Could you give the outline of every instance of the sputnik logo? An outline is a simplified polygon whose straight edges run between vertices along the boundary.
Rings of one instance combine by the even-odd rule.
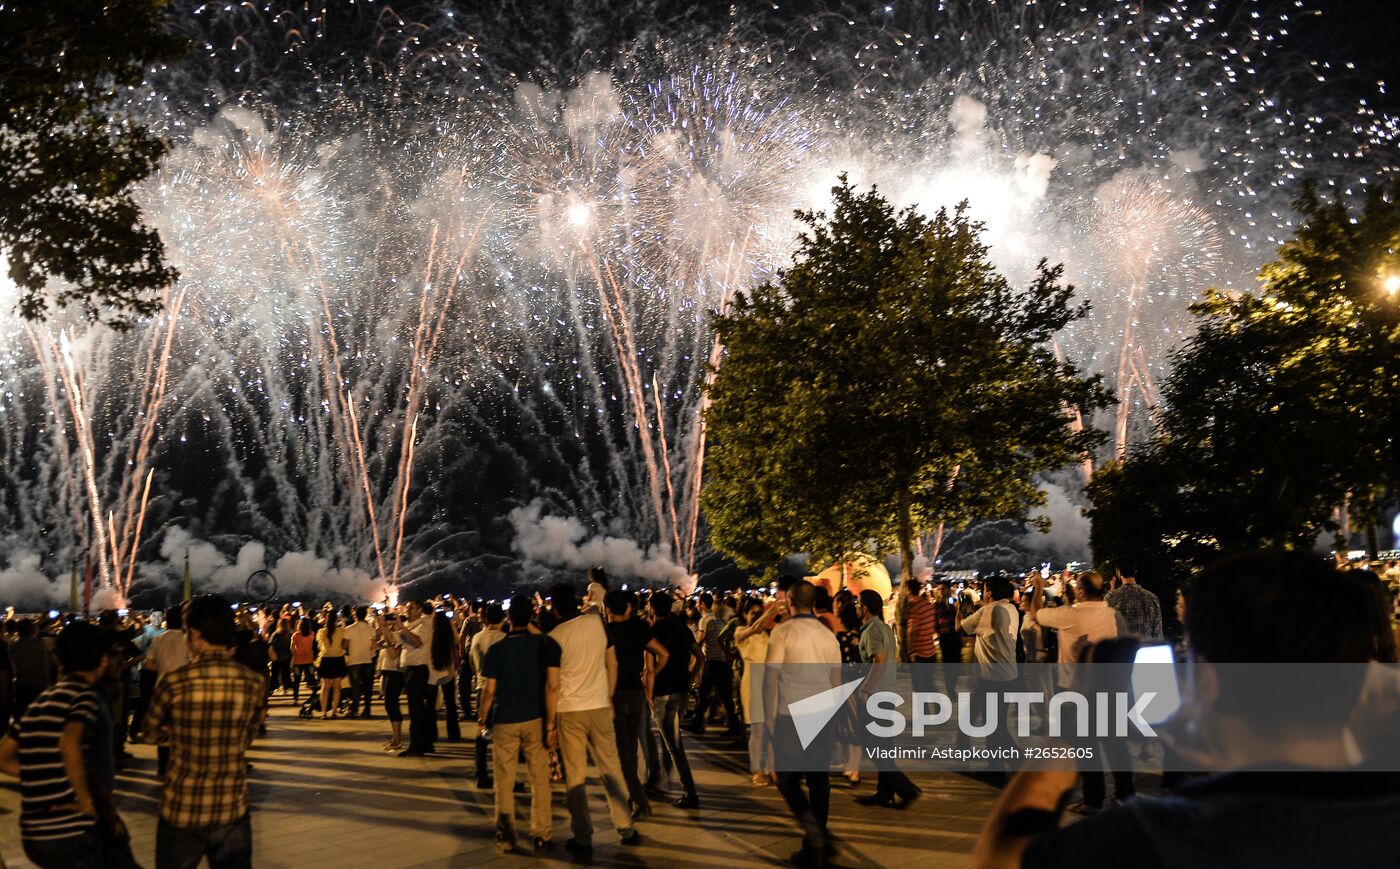
[[[866,678],[862,677],[789,704],[788,709],[803,750],[805,751],[831,720],[837,712]]]

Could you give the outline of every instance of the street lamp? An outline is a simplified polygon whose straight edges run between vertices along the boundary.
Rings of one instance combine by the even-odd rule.
[[[1382,286],[1386,292],[1392,296],[1396,296],[1400,291],[1400,274],[1392,274],[1383,278],[1382,282]]]

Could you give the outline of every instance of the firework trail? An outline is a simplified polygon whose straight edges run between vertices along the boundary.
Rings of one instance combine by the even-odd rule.
[[[161,316],[118,335],[62,315],[38,331],[0,323],[0,550],[12,561],[30,552],[58,572],[91,549],[104,581],[123,596],[170,575],[177,548],[209,547],[210,575],[298,556],[307,576],[354,583],[477,582],[482,589],[545,576],[562,561],[537,560],[519,544],[529,524],[566,519],[578,553],[597,541],[632,540],[657,576],[703,565],[704,385],[724,354],[707,323],[739,290],[777,275],[793,248],[795,208],[822,207],[839,171],[924,210],[968,200],[1001,269],[1018,281],[1044,256],[1061,261],[1095,311],[1058,338],[1058,352],[1115,382],[1120,403],[1110,423],[1116,454],[1148,428],[1167,354],[1190,326],[1184,309],[1208,285],[1242,284],[1293,226],[1288,204],[1304,166],[1330,176],[1372,177],[1386,166],[1398,125],[1366,105],[1323,113],[1298,100],[1328,71],[1281,47],[1306,11],[1231,3],[1229,16],[1210,5],[967,3],[828,4],[800,18],[764,7],[708,20],[696,9],[668,19],[638,8],[627,32],[611,32],[600,4],[573,4],[558,21],[549,6],[417,4],[413,20],[382,4],[176,5],[197,52],[179,65],[157,71],[133,109],[169,135],[175,148],[143,199],[183,276]],[[1006,560],[1006,535],[976,530],[944,544],[946,553]]]

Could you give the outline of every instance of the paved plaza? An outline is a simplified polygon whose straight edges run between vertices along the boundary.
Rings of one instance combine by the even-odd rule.
[[[268,736],[257,741],[252,750],[251,790],[256,867],[366,867],[370,869],[496,865],[571,865],[562,845],[569,835],[562,783],[555,784],[553,850],[542,856],[525,849],[520,855],[500,857],[493,846],[492,793],[475,789],[470,739],[461,743],[439,742],[439,755],[431,759],[391,757],[379,749],[389,727],[381,716],[371,720],[299,720],[289,697],[274,698]],[[801,841],[776,789],[749,785],[746,754],[717,750],[727,741],[719,735],[686,739],[702,802],[699,812],[658,805],[653,816],[637,825],[645,840],[640,846],[620,847],[610,826],[600,786],[590,786],[596,831],[593,866],[784,866]],[[872,772],[864,786],[854,791],[838,778],[833,786],[831,827],[843,845],[837,866],[961,867],[997,793],[992,787],[957,774],[921,774],[914,779],[925,788],[925,798],[905,812],[857,806],[853,797],[872,792]],[[152,746],[132,746],[136,758],[119,779],[119,805],[132,831],[138,860],[152,867],[159,792]],[[29,866],[19,846],[17,782],[0,781],[0,854],[10,869]],[[522,794],[517,810],[523,819],[529,796]],[[474,734],[474,725],[464,724],[464,737]]]

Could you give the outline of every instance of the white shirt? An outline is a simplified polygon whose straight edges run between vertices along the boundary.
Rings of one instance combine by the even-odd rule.
[[[431,666],[431,649],[433,633],[433,619],[429,616],[425,616],[404,625],[403,632],[412,634],[420,640],[420,644],[416,648],[407,642],[402,643],[401,664],[404,669],[414,666]]]
[[[981,608],[963,620],[962,626],[965,633],[975,636],[974,649],[974,659],[977,663],[976,672],[980,678],[995,681],[1008,681],[1017,677],[1016,647],[1017,611],[1009,600],[997,600]]]
[[[1127,634],[1127,625],[1121,614],[1107,605],[1104,600],[1085,600],[1068,607],[1043,608],[1038,611],[1036,618],[1041,626],[1058,630],[1058,659],[1062,684],[1067,685],[1071,683],[1082,644],[1093,643]]]
[[[610,708],[611,704],[607,666],[607,653],[610,643],[602,619],[592,614],[582,614],[557,625],[548,636],[557,643],[561,651],[558,712],[563,713]]]
[[[484,684],[484,680],[481,674],[485,655],[492,646],[506,636],[505,632],[498,626],[485,628],[472,637],[469,653],[475,687],[480,690]]]
[[[375,631],[367,622],[357,621],[343,629],[346,642],[346,662],[347,666],[370,664],[373,660],[374,650]]]
[[[789,716],[788,707],[790,703],[831,689],[840,683],[840,646],[834,634],[815,616],[799,615],[781,622],[771,632],[764,667],[780,665],[808,665],[777,667],[777,691],[775,714]]]
[[[152,640],[143,663],[143,668],[156,674],[158,679],[187,663],[190,659],[188,647],[183,629],[169,629]]]

